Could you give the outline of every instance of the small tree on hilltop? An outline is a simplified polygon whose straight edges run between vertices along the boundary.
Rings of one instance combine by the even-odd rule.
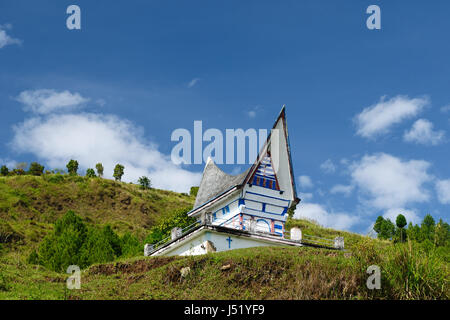
[[[97,177],[96,176],[94,169],[90,168],[89,167],[86,171],[86,177],[91,178]]]
[[[70,175],[75,175],[77,174],[78,166],[78,161],[71,159],[66,166]]]
[[[430,214],[427,214],[424,218],[421,224],[421,231],[423,239],[423,240],[427,239],[431,241],[434,241],[435,224],[435,220],[433,218]]]
[[[7,166],[3,165],[0,169],[0,174],[3,176],[7,176],[9,174],[9,170]]]
[[[103,165],[101,164],[103,163],[97,163],[96,166],[97,173],[99,177],[103,177],[104,169]]]
[[[150,189],[151,187],[151,181],[148,177],[144,176],[143,176],[139,178],[138,181],[140,185],[141,189]]]
[[[407,224],[407,222],[405,216],[401,214],[399,214],[396,219],[396,224],[398,228],[400,240],[402,243],[405,239],[405,232],[404,228]]]
[[[44,166],[43,166],[36,162],[32,162],[30,165],[29,170],[29,174],[33,175],[38,176],[42,175],[44,171]]]
[[[124,173],[124,166],[120,164],[117,164],[114,169],[114,172],[113,177],[114,177],[116,181],[121,181],[121,179]]]

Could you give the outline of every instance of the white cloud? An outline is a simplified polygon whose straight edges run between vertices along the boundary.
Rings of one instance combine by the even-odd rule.
[[[415,116],[421,112],[425,106],[429,105],[429,99],[425,97],[423,98],[414,98],[410,99],[405,96],[397,96],[385,101],[385,97],[382,97],[378,103],[366,108],[354,118],[354,120],[357,126],[357,134],[366,138],[372,138],[378,135],[383,134],[388,132],[392,126],[401,122],[404,120]]]
[[[421,160],[412,160],[406,161],[388,154],[381,153],[369,156],[365,156],[358,162],[352,164],[350,168],[353,184],[359,187],[365,197],[362,201],[369,205],[378,209],[403,208],[406,204],[424,202],[429,200],[429,193],[424,184],[432,180],[432,176],[427,171],[431,163]]]
[[[441,107],[441,109],[440,109],[442,113],[445,113],[450,112],[450,105],[445,106]]]
[[[198,83],[200,79],[198,78],[194,78],[188,83],[187,87],[188,85],[188,88],[192,88],[193,87]]]
[[[246,112],[247,116],[252,119],[256,117],[261,110],[261,108],[258,104],[257,106],[255,106],[250,110]]]
[[[31,111],[37,114],[48,114],[57,111],[67,111],[79,106],[84,103],[90,100],[83,97],[78,93],[72,93],[68,91],[64,91],[58,92],[52,89],[43,89],[39,90],[30,90],[21,92],[16,99],[18,101],[25,105],[25,111]]]
[[[419,144],[430,145],[436,145],[444,141],[445,132],[441,130],[442,131],[433,131],[433,124],[428,120],[424,119],[420,119],[415,122],[410,130],[405,132],[403,137],[406,142],[414,142]]]
[[[384,213],[383,216],[386,219],[390,219],[394,224],[396,223],[396,219],[399,214],[402,214],[406,218],[408,225],[411,221],[414,224],[419,224],[421,220],[417,213],[413,210],[409,210],[401,208],[391,208]]]
[[[331,159],[328,159],[320,165],[320,168],[326,173],[334,173],[336,171],[336,167],[332,161]]]
[[[347,197],[350,196],[354,188],[354,186],[352,185],[343,185],[339,184],[334,186],[333,186],[330,191],[331,194],[343,193],[342,194]]]
[[[13,27],[9,24],[5,25],[0,25],[0,49],[8,45],[16,44],[20,45],[22,42],[21,40],[10,37],[7,33],[6,30],[10,29]]]
[[[2,166],[4,165],[10,169],[10,170],[16,168],[17,162],[17,161],[9,159],[0,159],[0,166]]]
[[[307,203],[301,202],[297,207],[295,212],[294,217],[298,219],[307,219],[315,221],[324,227],[343,230],[348,230],[357,223],[359,222],[359,217],[350,215],[345,213],[331,213],[326,210],[322,205],[314,203]]]
[[[313,194],[311,193],[299,193],[299,196],[302,201],[307,201],[312,199],[313,198]]]
[[[299,183],[301,187],[305,189],[313,187],[313,184],[310,177],[305,175],[303,175],[299,177]]]
[[[14,127],[14,136],[11,146],[21,153],[31,153],[43,160],[52,168],[64,168],[70,159],[77,159],[80,165],[80,169],[93,168],[97,162],[103,163],[105,170],[105,176],[111,178],[114,166],[119,163],[125,166],[124,181],[136,182],[139,177],[145,175],[152,179],[154,187],[182,192],[187,192],[191,186],[198,185],[201,177],[201,173],[193,173],[173,164],[168,156],[161,154],[155,145],[146,143],[142,136],[142,129],[138,128],[128,121],[120,119],[112,115],[86,114],[54,114],[44,118],[36,117],[25,121]]]
[[[438,196],[439,201],[443,204],[450,204],[450,179],[446,180],[440,180],[436,182],[436,189]]]

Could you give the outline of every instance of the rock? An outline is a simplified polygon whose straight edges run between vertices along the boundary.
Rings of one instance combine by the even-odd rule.
[[[230,269],[231,268],[231,264],[226,264],[228,265],[224,265],[221,267],[221,271],[225,271]]]
[[[189,274],[191,270],[190,267],[185,267],[180,270],[181,276],[182,278],[186,278],[188,274]]]

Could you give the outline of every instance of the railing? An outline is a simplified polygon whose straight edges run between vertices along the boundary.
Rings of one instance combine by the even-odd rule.
[[[287,240],[299,242],[303,244],[309,244],[319,246],[335,248],[339,249],[343,249],[343,238],[342,240],[342,244],[337,244],[336,239],[332,239],[315,236],[311,235],[307,235],[303,234],[299,240],[295,240],[291,239],[291,235],[290,231],[284,231],[282,234],[274,232],[259,231],[254,227],[251,231],[248,225],[245,226],[247,227],[246,231],[274,236],[280,237]],[[176,238],[178,239],[188,233],[202,224],[200,221],[198,221],[182,229],[180,233]],[[154,252],[160,247],[173,239],[171,235],[150,246],[150,253]],[[220,226],[224,222],[230,221],[234,217],[225,219],[224,218],[220,219],[219,218],[213,219],[212,216],[210,220],[202,225],[211,225]]]
[[[169,236],[161,240],[155,244],[152,244],[151,247],[150,251],[153,252],[160,247],[166,243],[172,240],[172,235]],[[201,223],[198,221],[186,227],[181,230],[181,235],[176,238],[178,238],[182,237],[184,235],[189,232],[193,229],[197,227]]]

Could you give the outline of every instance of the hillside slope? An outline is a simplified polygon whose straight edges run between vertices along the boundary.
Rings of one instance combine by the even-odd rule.
[[[187,195],[158,189],[142,190],[137,185],[124,183],[105,179],[63,175],[55,175],[33,176],[26,175],[23,176],[0,177],[0,240],[8,236],[8,241],[13,241],[19,245],[33,246],[40,241],[51,228],[54,222],[69,210],[73,210],[87,222],[100,225],[109,224],[118,234],[128,231],[142,238],[147,234],[149,228],[157,223],[167,213],[174,209],[192,206],[195,199]]]
[[[270,247],[236,250],[192,257],[139,257],[91,266],[82,272],[81,290],[66,290],[67,274],[50,271],[41,266],[27,263],[27,256],[53,227],[53,223],[68,210],[73,210],[91,225],[110,225],[119,233],[130,231],[143,239],[151,227],[163,219],[171,210],[192,206],[195,197],[167,191],[153,189],[144,191],[135,185],[94,178],[49,175],[41,177],[17,176],[0,178],[0,299],[373,299],[448,299],[450,295],[449,288],[450,272],[447,258],[435,251],[415,243],[394,244],[352,233],[325,228],[309,221],[299,220],[288,220],[287,229],[298,225],[304,234],[328,238],[344,236],[347,251],[342,251],[305,247]],[[382,273],[382,290],[367,290],[367,268],[370,264],[379,266]]]

